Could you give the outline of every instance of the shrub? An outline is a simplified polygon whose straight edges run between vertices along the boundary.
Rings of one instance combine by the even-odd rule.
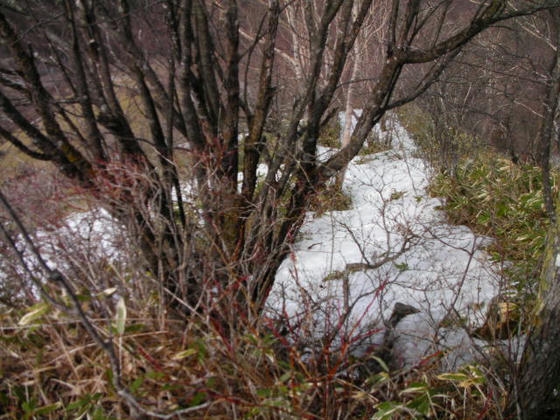
[[[148,310],[154,304],[127,299],[127,321],[121,335],[115,330],[118,356],[122,362],[124,382],[131,394],[153,412],[182,414],[176,418],[214,418],[289,419],[342,418],[408,419],[429,416],[442,419],[468,418],[470,412],[482,415],[497,408],[489,398],[490,390],[480,370],[469,366],[458,373],[440,375],[436,369],[435,358],[428,358],[412,370],[389,373],[382,362],[377,362],[370,353],[356,358],[349,351],[353,338],[335,347],[329,338],[313,344],[296,321],[267,319],[243,333],[225,330],[211,319],[200,319],[187,325]],[[82,327],[44,304],[31,308],[9,312],[4,318],[4,325],[9,323],[0,336],[2,360],[1,369],[4,380],[0,385],[0,405],[5,418],[21,419],[42,418],[46,419],[73,418],[117,419],[133,417],[111,384],[112,375],[103,352],[91,343]],[[95,319],[96,326],[103,331],[103,325],[112,319]],[[371,371],[371,366],[381,367]]]
[[[332,148],[340,148],[341,127],[338,118],[333,118],[321,129],[320,136],[318,142],[321,146]]]
[[[436,175],[431,186],[431,194],[445,198],[445,203],[443,207],[452,223],[469,225],[476,232],[496,238],[488,250],[497,261],[509,261],[513,264],[505,267],[505,272],[520,292],[531,294],[534,286],[533,281],[538,274],[549,222],[545,211],[542,190],[542,178],[540,168],[528,165],[518,165],[493,153],[488,152],[480,155],[477,160],[465,159],[459,163],[455,176]],[[553,176],[553,190],[558,193],[558,173]]]
[[[311,210],[315,211],[317,216],[320,216],[329,211],[342,211],[350,209],[352,205],[352,199],[350,195],[336,185],[329,185],[314,194],[311,204]]]
[[[459,131],[442,120],[439,116],[428,114],[416,105],[407,105],[399,110],[399,117],[404,126],[412,135],[418,148],[418,152],[421,158],[425,159],[431,163],[434,168],[441,172],[446,172],[453,173],[462,159],[469,158],[475,158],[486,150],[486,146],[483,140],[467,133]]]

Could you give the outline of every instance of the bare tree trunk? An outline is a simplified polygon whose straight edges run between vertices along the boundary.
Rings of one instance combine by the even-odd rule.
[[[560,417],[560,406],[556,390],[560,382],[560,307],[560,225],[556,221],[549,232],[549,237],[541,279],[539,298],[534,325],[528,336],[528,340],[511,397],[508,414],[524,420],[530,420],[555,419]]]
[[[538,300],[532,328],[528,335],[528,339],[511,396],[511,400],[508,409],[510,415],[525,420],[555,419],[560,417],[560,401],[557,394],[557,390],[560,383],[560,305],[560,224],[552,193],[550,174],[550,154],[555,116],[560,94],[560,31],[556,29],[555,37],[556,53],[550,68],[550,89],[546,98],[544,116],[540,132],[538,156],[543,178],[543,190],[546,210],[551,220],[551,226],[540,279]],[[554,11],[551,16],[556,28],[560,20],[560,15]]]
[[[552,194],[550,170],[550,156],[554,126],[554,122],[560,97],[560,29],[557,28],[560,23],[560,17],[557,13],[551,12],[552,27],[556,28],[555,41],[556,52],[552,63],[549,72],[550,77],[547,96],[544,105],[543,119],[540,132],[538,158],[541,169],[543,181],[543,192],[546,210],[551,220],[555,221],[556,216],[554,206],[554,202]]]
[[[349,144],[351,139],[353,125],[352,123],[354,111],[353,104],[354,93],[356,85],[354,82],[360,69],[362,55],[360,54],[361,50],[361,42],[357,42],[357,47],[358,52],[354,54],[354,59],[352,65],[352,69],[350,79],[350,83],[348,87],[345,105],[344,122],[344,128],[341,140],[341,147],[343,148]],[[341,171],[336,180],[336,188],[341,189],[344,181],[346,168]]]

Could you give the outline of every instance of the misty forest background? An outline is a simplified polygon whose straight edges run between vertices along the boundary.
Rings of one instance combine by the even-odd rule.
[[[557,206],[559,197],[560,3],[556,0],[304,0],[0,0],[0,376],[0,418],[274,418],[343,419],[365,418],[560,419],[558,392],[560,373],[560,231]],[[474,362],[444,370],[440,349],[412,366],[399,366],[392,351],[397,323],[417,309],[396,303],[390,319],[378,325],[361,324],[344,340],[339,333],[351,313],[347,303],[329,328],[311,332],[286,311],[272,311],[267,303],[283,262],[294,258],[294,245],[306,238],[301,230],[311,218],[352,208],[354,199],[344,187],[350,166],[397,146],[392,137],[401,127],[414,139],[414,156],[431,167],[429,194],[441,198],[448,224],[467,225],[475,234],[491,238],[485,247],[503,286],[499,294],[476,309],[485,315],[478,326],[458,311],[444,321],[473,338]],[[339,281],[358,271],[373,271],[388,263],[406,272],[407,267],[395,262],[409,244],[405,241],[401,251],[380,253],[378,262],[367,259],[330,274],[327,281]],[[60,233],[70,223],[81,231],[95,232],[100,225],[111,233],[91,241]],[[358,341],[374,335],[381,338],[366,351],[356,351]],[[316,307],[307,306],[301,319],[316,318]],[[510,351],[512,342],[522,343],[521,355]],[[414,241],[413,229],[402,236]]]

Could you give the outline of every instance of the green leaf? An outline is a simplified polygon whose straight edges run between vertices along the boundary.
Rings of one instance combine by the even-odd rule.
[[[22,405],[23,410],[24,410],[27,415],[33,414],[34,411],[36,407],[37,401],[36,399],[32,398],[31,400],[23,402]]]
[[[72,411],[83,408],[85,406],[89,404],[90,404],[92,399],[90,394],[86,394],[84,397],[77,401],[70,403],[66,408],[67,411]]]
[[[273,394],[272,390],[268,388],[263,388],[265,389],[258,389],[256,392],[257,396],[258,396],[261,398],[270,398]]]
[[[94,412],[92,418],[92,420],[107,420],[107,418],[104,414],[103,410],[101,407],[97,407]]]
[[[200,391],[196,393],[189,403],[190,408],[191,407],[199,405],[206,399],[207,395],[205,392]]]
[[[127,313],[126,305],[123,297],[120,297],[118,303],[117,301],[116,310],[116,330],[119,335],[121,335],[124,333],[126,321]]]
[[[60,401],[53,404],[41,407],[35,410],[33,414],[36,416],[39,416],[48,414],[59,409],[64,405]]]
[[[428,386],[426,383],[418,382],[419,383],[414,383],[410,384],[407,388],[401,391],[400,390],[400,394],[424,392],[428,390]]]
[[[136,378],[130,386],[130,390],[132,393],[136,393],[136,392],[144,382],[144,377],[141,376],[141,377]]]
[[[431,406],[430,401],[427,395],[423,395],[414,399],[414,400],[407,404],[408,408],[415,411],[424,416],[430,416]]]
[[[28,313],[21,318],[18,324],[21,326],[27,325],[39,319],[43,316],[48,313],[50,309],[50,305],[44,302],[42,302],[28,308]]]
[[[482,211],[477,217],[477,222],[482,225],[487,226],[489,223],[491,219],[491,218],[490,214],[485,211]]]
[[[196,349],[190,348],[186,350],[178,353],[173,356],[172,359],[175,360],[181,360],[197,354],[198,352]]]
[[[216,386],[217,382],[215,377],[212,376],[208,378],[206,382],[206,387],[209,389],[214,389]]]
[[[366,380],[367,385],[375,385],[380,384],[387,381],[389,378],[389,376],[387,372],[381,372],[381,373],[373,375]]]
[[[401,272],[408,271],[409,269],[409,265],[405,262],[401,263],[393,263],[396,268]]]
[[[141,331],[145,328],[145,325],[143,324],[137,323],[139,324],[133,324],[126,326],[125,331],[125,333],[135,333]]]
[[[162,372],[154,371],[150,371],[146,373],[146,377],[150,379],[157,380],[161,380],[165,376]]]
[[[403,408],[401,404],[391,401],[387,401],[379,404],[377,406],[378,411],[374,415],[371,420],[390,420],[393,415]]]
[[[279,383],[283,383],[290,379],[292,377],[293,373],[291,371],[287,371],[289,372],[284,373],[278,380]]]
[[[203,340],[199,338],[194,343],[198,349],[198,359],[199,363],[201,363],[205,360],[207,355],[207,351],[206,346]]]
[[[382,359],[377,356],[372,355],[371,358],[378,362],[381,367],[385,372],[389,372],[389,369],[387,365]]]
[[[462,373],[444,373],[437,376],[437,378],[441,380],[454,381],[464,381],[470,378],[466,374]]]
[[[91,295],[87,294],[78,294],[76,297],[79,302],[87,302],[91,301],[92,297]]]

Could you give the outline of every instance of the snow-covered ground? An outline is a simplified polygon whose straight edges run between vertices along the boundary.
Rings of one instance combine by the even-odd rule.
[[[483,249],[489,242],[488,238],[477,236],[466,227],[447,225],[443,212],[437,210],[442,201],[430,197],[426,190],[431,168],[422,160],[414,157],[414,145],[406,130],[396,122],[393,130],[393,150],[365,157],[358,157],[349,165],[343,188],[352,198],[352,208],[346,211],[332,211],[317,217],[310,212],[289,258],[285,260],[279,271],[269,301],[270,311],[281,311],[292,317],[305,317],[305,331],[311,335],[319,335],[333,328],[338,329],[341,337],[371,331],[379,331],[370,337],[368,345],[381,343],[385,327],[383,321],[389,318],[396,302],[415,306],[421,312],[405,317],[397,326],[398,337],[393,350],[403,365],[411,365],[442,349],[448,369],[473,359],[473,343],[466,331],[448,320],[459,317],[472,327],[481,325],[490,299],[499,293],[500,281]],[[365,263],[378,268],[356,270],[356,263]],[[336,324],[347,311],[349,316],[342,325]],[[381,136],[389,134],[377,132]]]
[[[398,337],[393,350],[404,365],[413,365],[423,358],[440,350],[445,350],[447,369],[472,360],[474,348],[485,343],[472,341],[466,331],[450,320],[459,318],[472,328],[482,324],[489,301],[500,292],[500,279],[483,249],[490,239],[474,235],[467,227],[447,225],[444,213],[436,209],[443,203],[438,199],[429,197],[427,189],[431,169],[425,162],[415,157],[415,147],[406,130],[395,121],[391,133],[376,132],[379,137],[392,135],[393,149],[373,155],[358,157],[349,165],[343,188],[352,199],[352,208],[346,211],[330,211],[319,217],[310,212],[290,256],[281,266],[268,302],[269,310],[283,313],[302,321],[302,332],[316,338],[326,331],[338,330],[339,338],[367,336],[362,348],[381,343],[385,328],[384,323],[390,316],[396,302],[415,306],[420,312],[405,317],[397,326]],[[121,228],[103,209],[73,215],[56,228],[55,241],[41,241],[52,236],[52,231],[37,234],[41,248],[50,263],[54,264],[58,253],[76,256],[76,261],[87,261],[100,255],[111,261],[127,242]],[[258,176],[264,176],[267,168],[261,165]],[[322,150],[325,157],[333,150]]]

